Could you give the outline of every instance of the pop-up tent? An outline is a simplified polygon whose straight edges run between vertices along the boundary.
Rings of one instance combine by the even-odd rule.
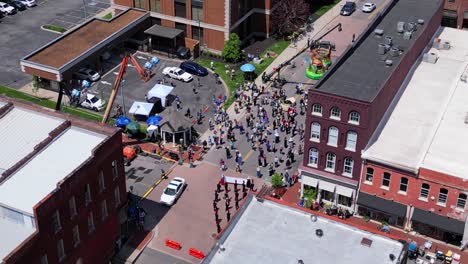
[[[161,102],[162,107],[166,107],[166,102],[167,96],[171,93],[174,88],[175,87],[160,84],[156,84],[147,94],[147,100],[150,100],[154,97],[160,98]]]
[[[138,116],[144,116],[148,117],[150,116],[154,106],[155,105],[151,103],[141,102],[135,101],[137,102],[134,102],[129,111],[130,114]]]

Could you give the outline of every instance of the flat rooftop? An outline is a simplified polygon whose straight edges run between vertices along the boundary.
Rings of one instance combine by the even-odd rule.
[[[355,49],[348,51],[348,54],[343,55],[345,61],[329,75],[325,77],[323,81],[318,83],[316,87],[319,91],[367,102],[372,102],[379,93],[386,81],[398,66],[402,58],[418,38],[426,27],[427,24],[439,8],[442,0],[420,1],[422,0],[398,0],[395,5],[390,4],[390,9],[380,22],[374,24],[363,38]],[[404,53],[397,57],[389,57],[393,62],[393,66],[387,67],[381,57],[377,52],[379,44],[384,43],[384,36],[391,36],[393,39],[393,46],[400,46]],[[397,34],[397,24],[399,21],[406,22],[417,22],[418,19],[424,19],[425,25],[418,25],[416,30],[410,40],[403,40],[403,34]],[[373,32],[376,29],[384,29],[383,37],[376,37]]]
[[[311,214],[267,200],[260,202],[253,198],[239,213],[221,237],[219,242],[225,248],[224,252],[216,248],[207,257],[203,263],[222,264],[234,264],[243,263],[248,264],[267,263],[271,264],[298,263],[299,259],[306,263],[331,263],[338,264],[361,263],[396,263],[396,260],[391,261],[388,255],[393,254],[398,259],[404,247],[401,243],[392,239],[371,233],[318,216],[316,222],[311,221]],[[370,239],[372,243],[370,247],[360,244],[363,238]],[[316,235],[316,229],[322,229],[323,233],[322,238]]]
[[[60,37],[24,58],[23,60],[34,63],[53,68],[58,69],[75,60],[90,50],[95,49],[101,44],[106,45],[105,41],[114,36],[120,31],[132,26],[133,23],[140,21],[148,16],[148,12],[131,9],[117,15],[114,19],[108,21],[97,18],[93,18],[85,24],[70,32]]]
[[[9,254],[20,244],[27,238],[34,233],[36,229],[32,227],[25,226],[21,224],[2,217],[0,217],[0,234],[2,234],[2,238],[0,241],[0,262]]]
[[[462,75],[468,75],[468,32],[451,28],[441,28],[437,34],[437,38],[450,41],[452,47],[448,50],[439,50],[432,47],[432,43],[429,44],[429,51],[438,55],[438,59],[435,64],[424,62],[420,58],[414,72],[408,76],[409,82],[402,87],[403,91],[390,116],[383,120],[374,136],[376,140],[366,148],[363,154],[363,158],[394,166],[411,171],[415,173],[422,167],[462,178],[468,179],[468,164],[466,160],[468,153],[468,126],[465,122],[468,112],[466,101],[468,97],[468,84],[460,80]]]

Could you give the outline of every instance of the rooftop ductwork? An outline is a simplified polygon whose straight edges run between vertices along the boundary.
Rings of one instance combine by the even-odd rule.
[[[391,46],[392,44],[392,40],[393,40],[391,36],[386,36],[385,39],[385,44]]]
[[[390,48],[389,52],[390,56],[394,57],[398,57],[400,54],[400,50],[398,48],[394,47]]]

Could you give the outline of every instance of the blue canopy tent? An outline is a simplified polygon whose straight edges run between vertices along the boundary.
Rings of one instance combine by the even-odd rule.
[[[245,64],[241,66],[240,69],[243,72],[254,72],[255,70],[255,66],[254,66],[251,64]]]
[[[146,121],[147,125],[152,125],[156,126],[159,125],[160,121],[164,118],[160,117],[162,116],[157,115],[149,117]]]
[[[131,123],[131,121],[128,117],[124,116],[120,116],[116,119],[115,124],[118,127],[124,127],[130,123]]]

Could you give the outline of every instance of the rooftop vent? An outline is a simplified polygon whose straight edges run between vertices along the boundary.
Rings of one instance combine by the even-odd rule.
[[[388,45],[392,45],[392,37],[390,36],[386,36],[385,39],[385,44]]]
[[[461,81],[466,83],[468,80],[468,76],[466,74],[462,74],[464,75],[461,75],[460,79]]]
[[[389,52],[390,56],[394,57],[398,57],[400,53],[399,49],[395,47],[392,47]]]
[[[423,25],[425,21],[423,20],[425,19],[418,19],[417,22],[419,25]]]
[[[430,63],[435,64],[438,58],[437,54],[433,52],[428,52],[430,53],[425,53],[423,56],[423,61],[426,62]]]
[[[450,48],[451,46],[451,42],[447,40],[443,40],[439,38],[436,38],[433,43],[433,47],[440,50],[440,49],[445,50],[451,49]]]
[[[389,254],[389,259],[393,262],[395,259],[396,258],[394,254]]]
[[[385,64],[388,68],[389,67],[393,65],[393,60],[388,59],[386,61],[385,59]]]
[[[384,55],[386,52],[387,51],[386,46],[386,45],[382,43],[378,45],[378,54],[380,55]]]
[[[317,216],[315,215],[311,215],[311,220],[312,222],[316,222],[317,220]]]
[[[374,34],[378,36],[383,36],[384,30],[382,29],[378,29],[378,28],[374,30]]]
[[[407,30],[405,31],[409,31],[413,32],[417,30],[417,24],[413,22],[409,22],[411,23],[407,23],[406,26]]]
[[[468,124],[468,111],[466,114],[464,123],[467,124]]]
[[[397,32],[400,33],[404,33],[404,30],[405,22],[401,22],[401,21],[397,23]]]
[[[320,238],[321,237],[323,236],[323,230],[321,229],[316,229],[315,234],[316,232],[316,236]]]
[[[362,238],[361,243],[361,245],[369,247],[371,247],[373,241],[370,239],[366,238]]]
[[[406,40],[410,40],[412,36],[412,31],[405,31],[403,35],[403,39]]]

